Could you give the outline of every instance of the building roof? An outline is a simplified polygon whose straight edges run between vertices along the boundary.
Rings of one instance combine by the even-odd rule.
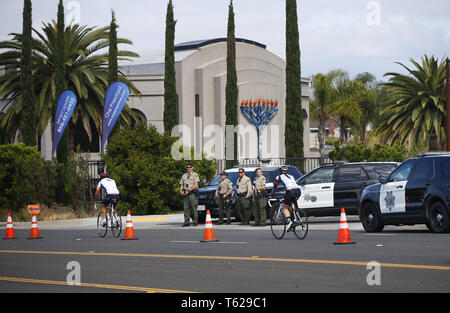
[[[122,72],[126,75],[156,75],[161,76],[165,75],[165,68],[164,64],[165,60],[165,54],[164,50],[152,50],[140,53],[140,57],[132,61],[122,61],[119,63]],[[213,38],[215,39],[198,40],[181,43],[175,45],[175,62],[179,62],[195,52],[202,47],[212,44],[222,42],[226,42],[228,38]],[[236,42],[245,43],[257,46],[266,50],[266,45],[251,40],[240,38],[236,38]]]
[[[193,50],[201,48],[201,47],[220,42],[227,42],[227,38],[215,38],[213,39],[199,40],[186,42],[175,45],[175,51]],[[235,40],[236,42],[245,43],[257,46],[261,48],[266,49],[266,45],[251,40],[240,38],[236,38]]]

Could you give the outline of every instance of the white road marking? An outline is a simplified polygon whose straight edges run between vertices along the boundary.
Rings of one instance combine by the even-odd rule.
[[[249,242],[228,242],[222,241],[218,241],[216,242],[212,242],[210,243],[225,244],[246,244]],[[169,241],[172,243],[202,243],[199,241]]]

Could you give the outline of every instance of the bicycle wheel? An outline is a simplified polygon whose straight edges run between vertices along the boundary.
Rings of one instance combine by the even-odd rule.
[[[122,228],[122,222],[120,213],[118,211],[114,211],[114,213],[111,219],[111,230],[113,234],[114,238],[115,236],[116,238],[120,236]]]
[[[293,231],[295,235],[298,239],[303,240],[306,236],[308,232],[308,219],[306,211],[303,209],[299,209],[295,203],[294,217],[295,215],[295,226],[293,230]]]
[[[103,213],[101,212],[99,212],[97,220],[97,231],[100,236],[102,238],[106,236],[107,230],[108,228],[107,223],[105,227],[104,225],[106,221],[107,220],[103,217]]]
[[[271,218],[271,230],[274,237],[279,240],[283,238],[285,234],[286,230],[286,221],[284,213],[282,209],[281,208],[279,209],[274,211]]]

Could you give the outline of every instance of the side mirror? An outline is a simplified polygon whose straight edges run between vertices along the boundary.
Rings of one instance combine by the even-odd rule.
[[[379,179],[378,179],[381,184],[386,184],[388,179],[387,178],[386,176],[379,176]]]
[[[206,179],[202,179],[202,182],[205,186],[209,184],[209,183]]]

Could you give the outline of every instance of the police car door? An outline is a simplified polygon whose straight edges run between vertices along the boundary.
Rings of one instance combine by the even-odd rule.
[[[406,209],[405,204],[405,195],[406,185],[412,169],[414,165],[414,162],[406,162],[399,167],[393,172],[391,174],[387,183],[381,184],[380,189],[380,197],[379,202],[380,206],[380,210],[382,214],[400,213],[404,213]]]
[[[333,176],[335,171],[334,167],[323,167],[316,170],[299,181],[301,192],[301,196],[298,201],[298,206],[301,208],[330,208],[334,207],[334,187]]]
[[[406,212],[409,215],[425,216],[425,209],[424,202],[425,194],[427,189],[431,184],[431,180],[435,174],[434,169],[434,161],[430,159],[420,159],[416,164],[408,180],[408,184],[406,186],[405,196],[406,198]]]
[[[359,201],[360,193],[363,187],[363,182],[369,180],[369,178],[360,165],[343,165],[336,168],[334,195],[334,204],[339,213],[341,208],[344,208],[349,211],[357,209],[359,205]]]

